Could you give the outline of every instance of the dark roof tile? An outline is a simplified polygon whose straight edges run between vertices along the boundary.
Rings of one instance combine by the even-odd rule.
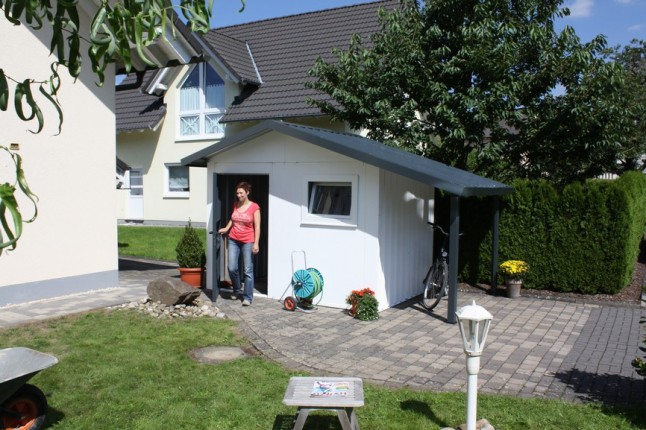
[[[167,109],[162,97],[142,93],[141,90],[155,74],[155,70],[151,70],[144,73],[142,82],[138,85],[136,73],[132,73],[125,78],[116,88],[116,128],[117,132],[126,132],[153,129],[161,122]]]
[[[309,78],[307,73],[319,56],[330,60],[335,57],[330,53],[335,48],[346,49],[353,34],[361,34],[366,42],[371,35],[380,29],[377,11],[380,7],[393,8],[399,5],[399,0],[386,0],[255,22],[211,30],[204,38],[209,42],[223,35],[248,44],[263,82],[252,94],[239,103],[229,108],[222,121],[227,122],[256,120],[274,118],[321,115],[320,109],[307,105],[307,98],[328,98],[317,91],[305,88],[304,84]]]
[[[261,82],[255,67],[252,56],[250,55],[249,48],[245,42],[217,32],[211,31],[202,38],[212,47],[214,51],[229,69],[233,70],[242,81],[254,84],[258,84]]]
[[[377,12],[380,7],[393,8],[400,4],[400,0],[379,1],[219,28],[210,31],[201,38],[211,46],[213,52],[236,77],[246,84],[245,97],[238,100],[227,111],[221,121],[228,122],[323,115],[319,109],[306,103],[308,98],[329,99],[327,95],[305,87],[305,82],[312,79],[307,74],[319,56],[329,60],[335,59],[331,52],[334,48],[347,49],[353,34],[361,34],[366,42],[371,35],[380,29]],[[155,128],[165,115],[166,107],[161,97],[141,93],[139,88],[122,89],[124,85],[134,82],[134,77],[128,77],[116,90],[117,132],[123,132]],[[144,78],[145,83],[152,78],[154,71],[147,71]]]

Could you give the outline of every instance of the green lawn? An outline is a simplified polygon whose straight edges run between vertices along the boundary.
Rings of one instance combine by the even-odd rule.
[[[160,260],[172,261],[176,260],[175,248],[183,233],[184,227],[159,227],[137,226],[118,226],[118,250],[120,255]],[[206,237],[206,230],[203,228],[195,228],[199,236],[204,242]]]
[[[78,430],[125,429],[224,429],[289,429],[295,409],[282,405],[282,397],[289,378],[295,373],[259,356],[239,359],[217,365],[200,364],[190,357],[192,349],[213,345],[246,345],[232,321],[211,319],[159,320],[128,310],[105,310],[51,320],[0,331],[0,347],[25,346],[56,355],[61,362],[39,374],[31,381],[47,394],[51,409],[45,428]],[[646,413],[636,409],[629,411],[614,410],[592,405],[574,405],[553,400],[519,399],[501,396],[479,395],[478,416],[487,418],[497,430],[534,429],[637,429],[646,426]],[[357,411],[363,429],[437,429],[462,423],[466,414],[466,401],[464,393],[440,393],[389,388],[365,384],[365,406]],[[308,429],[339,429],[335,415],[318,414],[308,419]]]

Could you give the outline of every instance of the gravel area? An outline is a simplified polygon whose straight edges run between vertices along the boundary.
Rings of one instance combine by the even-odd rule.
[[[559,300],[580,303],[595,303],[622,306],[641,306],[641,300],[642,288],[646,274],[646,256],[640,256],[639,260],[636,264],[631,283],[619,293],[613,295],[603,294],[587,295],[575,293],[566,293],[541,290],[535,290],[524,288],[521,291],[521,296],[538,298],[550,300]],[[474,284],[460,283],[457,290],[461,291],[475,293],[491,294],[491,285],[485,284]],[[498,285],[498,295],[505,295],[505,285]]]

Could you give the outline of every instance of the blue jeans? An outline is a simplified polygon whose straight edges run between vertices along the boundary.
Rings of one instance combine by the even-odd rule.
[[[238,267],[239,255],[242,253],[244,268],[244,298],[250,302],[253,300],[254,280],[253,253],[252,255],[253,242],[245,243],[228,238],[228,270],[230,278],[232,282],[234,294],[239,294],[241,290],[241,281]]]

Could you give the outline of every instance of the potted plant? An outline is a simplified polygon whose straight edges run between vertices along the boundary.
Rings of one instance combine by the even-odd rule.
[[[355,318],[366,321],[379,319],[378,308],[378,300],[376,299],[374,291],[368,288],[365,288],[360,290],[353,290],[350,295],[346,299],[346,303],[351,305],[351,308],[348,313]]]
[[[180,279],[184,282],[195,287],[200,288],[202,284],[202,273],[205,260],[205,254],[204,247],[197,234],[196,230],[192,227],[190,219],[185,227],[183,234],[176,247],[176,255],[180,273]]]
[[[500,264],[499,268],[505,279],[505,283],[507,290],[507,294],[509,298],[515,298],[520,297],[520,290],[525,276],[529,268],[528,264],[524,261],[520,260],[508,260]]]

